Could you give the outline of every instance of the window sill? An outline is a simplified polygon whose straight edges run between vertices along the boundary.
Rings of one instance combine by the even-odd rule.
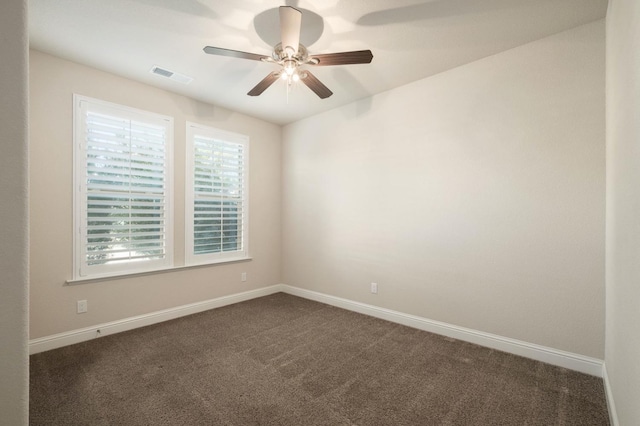
[[[207,263],[189,265],[177,266],[172,267],[138,272],[128,272],[104,276],[85,277],[76,279],[71,279],[66,281],[66,285],[76,285],[103,281],[107,281],[125,278],[158,274],[170,272],[178,272],[182,270],[187,270],[191,269],[208,267],[225,264],[243,262],[252,260],[252,257],[243,257],[239,258],[235,258],[219,261]]]

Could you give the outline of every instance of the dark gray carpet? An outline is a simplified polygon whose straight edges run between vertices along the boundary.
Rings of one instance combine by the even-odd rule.
[[[30,425],[429,425],[609,425],[602,380],[571,371],[280,293],[179,319],[31,356],[30,401]]]

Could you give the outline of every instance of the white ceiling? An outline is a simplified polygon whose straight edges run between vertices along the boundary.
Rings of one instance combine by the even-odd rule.
[[[606,14],[607,0],[316,0],[287,1],[261,0],[29,0],[30,40],[32,48],[279,124],[289,123],[438,73],[552,34],[603,18]],[[302,84],[287,95],[285,82],[278,81],[259,97],[250,97],[245,94],[277,66],[272,64],[205,54],[201,49],[208,45],[268,55],[279,38],[277,7],[287,4],[303,10],[301,42],[314,54],[367,49],[372,50],[374,58],[371,64],[311,68],[314,74],[335,93],[323,101]],[[192,77],[193,81],[187,85],[149,73],[154,65]]]

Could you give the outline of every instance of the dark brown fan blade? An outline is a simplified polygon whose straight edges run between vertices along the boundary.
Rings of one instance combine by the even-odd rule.
[[[248,93],[249,96],[258,96],[261,94],[276,81],[277,81],[281,73],[277,72],[272,72],[260,82],[252,89]]]
[[[294,56],[298,50],[301,27],[302,11],[289,6],[280,6],[279,10],[281,31],[281,41],[282,49],[287,53],[287,47],[292,47],[291,55]]]
[[[263,58],[267,58],[268,56],[245,52],[234,50],[215,47],[207,46],[203,48],[205,53],[209,54],[246,59],[261,61]]]
[[[328,98],[334,93],[329,89],[321,82],[309,71],[304,71],[305,76],[300,80],[322,99]]]
[[[363,50],[359,51],[355,51],[335,53],[312,55],[310,64],[314,65],[323,66],[358,64],[370,63],[373,58],[372,52],[369,50]],[[316,60],[319,62],[316,63],[312,60]]]

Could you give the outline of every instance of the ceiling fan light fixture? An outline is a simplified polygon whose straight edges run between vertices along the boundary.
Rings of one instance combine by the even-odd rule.
[[[295,72],[298,66],[298,65],[297,61],[290,59],[284,61],[283,66],[284,70],[287,75],[292,76]]]

